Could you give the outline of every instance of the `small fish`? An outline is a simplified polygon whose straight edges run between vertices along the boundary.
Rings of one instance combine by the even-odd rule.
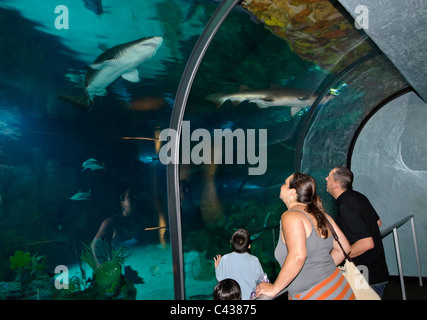
[[[331,88],[329,91],[329,93],[335,96],[338,96],[341,92],[342,89],[348,86],[347,83],[345,83],[341,84],[338,88]]]
[[[131,103],[127,108],[134,111],[148,111],[159,110],[163,108],[167,105],[167,101],[162,97],[151,96],[147,96],[147,97],[140,98],[133,101]]]
[[[159,226],[157,227],[148,227],[143,230],[145,231],[149,231],[163,229],[167,229],[167,227],[165,226]]]
[[[264,230],[261,230],[261,231],[255,234],[250,236],[250,240],[253,241],[257,240],[263,233]]]
[[[91,158],[82,163],[82,169],[83,167],[82,171],[88,170],[88,169],[92,171],[96,170],[100,170],[105,169],[105,167],[103,163],[101,163],[95,159],[93,158]]]
[[[139,158],[139,159],[142,163],[149,164],[155,164],[159,162],[160,161],[158,156],[142,155]]]
[[[155,276],[158,271],[160,270],[158,266],[154,265],[153,264],[150,268],[151,275],[154,276]]]
[[[126,248],[127,247],[133,246],[134,245],[138,243],[138,241],[137,240],[133,238],[134,239],[127,240],[123,242],[122,241],[122,246]]]
[[[91,191],[90,188],[88,192],[80,191],[75,194],[68,199],[75,201],[88,200],[89,200],[91,195]]]

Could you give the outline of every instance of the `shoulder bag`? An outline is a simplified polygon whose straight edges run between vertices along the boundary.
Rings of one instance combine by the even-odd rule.
[[[340,270],[347,280],[351,287],[354,293],[357,300],[382,300],[379,296],[371,287],[368,282],[354,263],[348,254],[344,250],[334,229],[328,219],[326,219],[329,228],[335,240],[339,245],[345,257],[345,261],[344,265],[339,267]]]

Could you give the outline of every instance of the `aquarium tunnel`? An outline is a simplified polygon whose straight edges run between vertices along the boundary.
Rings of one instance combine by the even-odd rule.
[[[280,217],[286,208],[278,197],[281,184],[295,171],[310,173],[317,181],[317,191],[330,215],[336,215],[334,200],[326,191],[325,178],[333,167],[345,164],[355,173],[354,188],[368,196],[386,228],[413,214],[423,277],[427,274],[426,234],[427,152],[426,132],[427,8],[425,1],[371,0],[143,0],[104,0],[56,1],[0,0],[1,47],[0,84],[0,300],[126,299],[149,300],[180,299],[211,300],[216,281],[213,256],[230,252],[229,240],[236,229],[245,227],[252,235],[251,253],[257,256],[271,281],[281,270],[274,257]],[[398,228],[404,276],[418,276],[410,224]],[[390,275],[399,275],[392,235],[383,238]]]

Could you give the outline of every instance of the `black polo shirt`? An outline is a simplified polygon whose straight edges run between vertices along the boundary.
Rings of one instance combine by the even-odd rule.
[[[352,259],[356,265],[363,265],[367,267],[369,272],[369,283],[373,284],[387,281],[389,273],[386,263],[384,250],[381,236],[377,222],[380,218],[366,196],[354,190],[347,190],[337,198],[336,203],[338,210],[338,224],[350,243],[350,245],[363,238],[372,237],[374,242],[374,247],[361,255]]]

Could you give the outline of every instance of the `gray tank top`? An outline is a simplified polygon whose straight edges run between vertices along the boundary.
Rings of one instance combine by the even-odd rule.
[[[309,215],[302,211],[293,209],[295,211],[301,212],[307,216],[311,223],[312,229],[310,236],[306,239],[307,253],[306,260],[300,272],[294,280],[289,284],[288,289],[289,294],[293,296],[306,290],[314,286],[322,281],[332,274],[336,269],[335,264],[330,254],[333,246],[333,237],[331,236],[325,239],[318,236],[315,230],[311,219]],[[283,242],[280,232],[279,235],[279,239],[275,251],[275,257],[279,264],[282,266],[287,256],[288,252],[286,244]],[[282,230],[281,222],[280,224],[280,230]]]

